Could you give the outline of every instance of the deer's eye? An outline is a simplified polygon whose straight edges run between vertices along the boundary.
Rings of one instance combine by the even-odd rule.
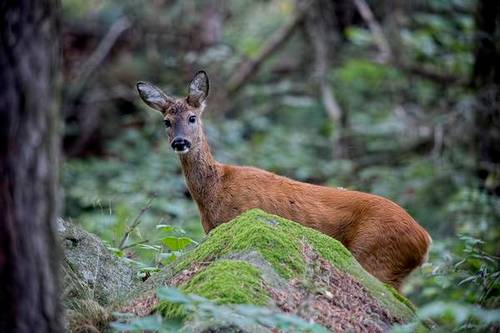
[[[170,120],[166,119],[165,118],[164,123],[167,128],[170,128],[171,127],[171,123]]]
[[[196,116],[193,115],[189,117],[188,121],[191,123],[195,123],[196,121]]]

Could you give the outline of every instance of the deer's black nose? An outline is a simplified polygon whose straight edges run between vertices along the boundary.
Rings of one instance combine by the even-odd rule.
[[[182,152],[186,151],[191,147],[191,143],[187,140],[183,138],[177,137],[171,142],[171,146],[174,150],[178,152]]]

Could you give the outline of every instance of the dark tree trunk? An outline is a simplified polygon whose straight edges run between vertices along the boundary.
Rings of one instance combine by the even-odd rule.
[[[475,60],[472,77],[472,85],[477,91],[475,113],[476,141],[478,169],[478,175],[485,189],[491,194],[500,195],[500,2],[496,0],[480,0],[477,4],[476,16],[475,21],[476,25],[475,48]]]
[[[5,0],[0,3],[0,292],[0,332],[63,332],[58,286],[58,252],[54,230],[57,210],[56,200],[57,194],[58,156],[58,117],[55,85],[59,59],[59,54],[56,16],[57,2],[49,0]]]

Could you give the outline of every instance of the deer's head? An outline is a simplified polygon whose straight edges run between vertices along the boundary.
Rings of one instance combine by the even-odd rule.
[[[152,108],[162,113],[171,146],[178,154],[183,154],[199,147],[203,136],[201,118],[202,113],[205,107],[205,101],[208,94],[209,86],[209,82],[207,74],[203,71],[198,71],[190,82],[188,96],[181,98],[177,98],[167,95],[159,88],[147,82],[137,82],[137,88],[140,96],[145,103]]]

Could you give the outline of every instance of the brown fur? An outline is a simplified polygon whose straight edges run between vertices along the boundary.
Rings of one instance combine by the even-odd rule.
[[[326,187],[303,183],[256,168],[222,164],[213,159],[200,120],[195,126],[181,129],[182,134],[194,144],[188,153],[179,155],[188,188],[199,208],[203,229],[207,232],[219,225],[229,221],[250,208],[259,208],[265,211],[300,223],[306,226],[320,231],[342,242],[353,254],[365,269],[380,280],[399,289],[403,281],[413,270],[424,262],[431,242],[429,234],[401,207],[389,200],[382,197],[366,193]],[[184,119],[193,114],[201,116],[204,104],[197,107],[189,106],[188,99],[177,100],[163,109],[164,118],[178,124],[187,123]],[[169,132],[170,141],[179,134],[175,131],[176,126],[172,125],[173,130]],[[184,104],[184,108],[179,108],[179,103]]]

